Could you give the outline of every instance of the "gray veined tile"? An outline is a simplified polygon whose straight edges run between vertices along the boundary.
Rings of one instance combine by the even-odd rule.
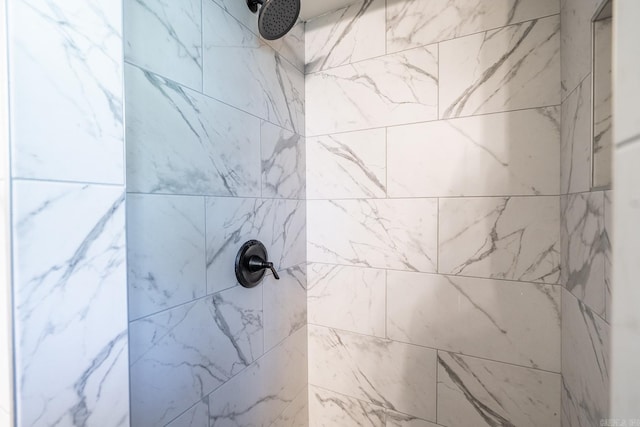
[[[366,60],[307,75],[306,79],[307,113],[307,135],[320,135],[425,121],[437,119],[438,75],[438,45],[431,45],[381,57]]]
[[[571,426],[598,425],[602,419],[608,418],[609,411],[610,327],[604,321],[570,293],[565,291],[562,298],[562,358],[562,409],[563,425]]]
[[[608,242],[605,235],[604,198],[604,192],[593,192],[568,195],[561,198],[562,216],[561,228],[562,250],[562,277],[561,282],[568,290],[600,316],[604,316],[606,304],[605,297],[606,292],[605,273],[605,253]]]
[[[556,286],[494,280],[406,272],[388,271],[387,276],[387,332],[390,339],[504,362],[556,372],[560,372],[560,288]]]
[[[438,427],[438,425],[434,423],[429,422],[413,416],[395,412],[391,411],[386,411],[386,427]]]
[[[613,132],[612,107],[613,89],[612,70],[613,56],[612,52],[613,41],[612,18],[594,22],[594,46],[593,59],[594,63],[592,76],[593,116],[593,149],[593,186],[602,188],[611,186],[612,178]]]
[[[309,427],[385,427],[385,410],[381,407],[344,395],[333,392],[329,390],[311,386],[309,391],[310,413]]]
[[[449,118],[520,109],[556,105],[560,104],[559,78],[560,74],[560,22],[558,16],[552,16],[460,38],[440,43],[440,63],[439,112],[440,118]]]
[[[13,246],[15,357],[16,393],[19,403],[16,409],[17,424],[27,426],[84,424],[125,427],[129,425],[129,408],[127,356],[125,200],[122,188],[114,186],[82,185],[27,181],[14,181],[13,186]]]
[[[390,0],[387,3],[387,46],[388,52],[393,52],[455,38],[512,24],[556,14],[559,12],[559,0],[495,0],[489,1],[473,0]]]
[[[125,60],[196,90],[200,90],[202,86],[202,51],[201,0],[172,1],[168,0],[125,0],[124,22],[125,26]]]
[[[307,199],[358,198],[384,198],[386,194],[386,129],[374,129],[363,131],[307,138]]]
[[[12,172],[14,177],[21,178],[123,184],[124,180],[123,100],[122,3],[118,1],[86,0],[72,0],[61,2],[50,0],[11,0],[6,2],[10,24],[8,36],[9,49],[12,150]]]
[[[438,423],[448,426],[499,426],[560,427],[560,389],[561,375],[557,374],[520,367],[438,351]]]
[[[435,272],[437,263],[437,199],[395,199],[393,200],[350,200],[308,201],[308,213],[307,218],[309,230],[307,238],[308,252],[308,261],[313,262],[416,271]]]
[[[126,68],[127,90],[127,178],[128,190],[132,192],[237,196],[260,196],[260,121],[256,118],[148,72],[129,66]]]
[[[561,112],[561,190],[562,194],[588,191],[591,186],[591,158],[592,154],[591,135],[591,85],[588,79],[582,82],[562,103]]]
[[[306,63],[305,72],[310,73],[383,55],[385,54],[385,0],[364,0],[353,4],[345,8],[324,15],[307,22],[305,46],[306,54]]]
[[[560,204],[558,196],[537,196],[539,197],[483,198],[456,198],[440,200],[439,229],[439,273],[556,284],[560,275]]]
[[[297,332],[270,351],[248,368],[216,390],[209,398],[210,409],[209,422],[209,427],[221,427],[270,426],[291,403],[298,397],[302,390],[306,389],[307,381],[307,328],[302,328]]]
[[[262,302],[262,293],[237,287],[131,323],[130,328],[130,364],[132,397],[131,402],[132,424],[138,426],[153,426],[167,423],[218,387],[253,363],[263,353]]]
[[[298,395],[287,407],[279,417],[272,425],[274,427],[309,427],[309,392],[308,387],[304,387]]]
[[[167,427],[204,427],[208,426],[208,397],[205,397],[191,408],[179,416],[168,424]]]
[[[309,325],[309,381],[311,385],[334,391],[372,404],[435,422],[436,398],[436,351],[431,349],[368,336],[339,331],[323,327]]]
[[[387,165],[389,179],[388,192],[391,197],[485,196],[559,194],[560,110],[557,106],[528,110],[446,120],[388,128],[387,133],[388,154]]]
[[[281,57],[275,50],[263,42],[252,32],[212,1],[206,1],[203,8],[204,42],[204,93],[223,102],[300,134],[304,135],[305,91],[303,73]]]
[[[305,164],[306,160],[305,151],[305,140],[302,136],[264,121],[261,126],[262,177],[262,196],[267,197],[303,199],[305,194]]]
[[[610,324],[612,313],[611,309],[612,303],[612,293],[614,288],[612,279],[613,273],[613,256],[612,252],[613,238],[613,190],[604,191],[604,233],[603,238],[605,265],[604,264],[605,274],[605,318]]]
[[[385,306],[386,278],[384,270],[311,263],[308,267],[308,320],[310,324],[325,326],[384,338],[386,333],[385,324]]]
[[[136,319],[206,295],[205,228],[205,212],[204,197],[152,195],[132,195],[127,196],[127,210],[129,315],[130,319]]]

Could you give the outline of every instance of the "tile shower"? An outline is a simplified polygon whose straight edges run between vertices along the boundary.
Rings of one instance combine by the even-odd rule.
[[[269,43],[259,38],[256,19],[243,0],[152,0],[43,2],[7,0],[11,123],[11,175],[0,180],[11,184],[16,425],[183,426],[482,426],[593,426],[609,415],[611,291],[612,190],[591,190],[591,62],[590,27],[597,0],[365,0],[297,25],[284,39]],[[248,290],[238,286],[232,268],[239,246],[252,238],[264,242],[282,280],[268,276],[260,287]]]

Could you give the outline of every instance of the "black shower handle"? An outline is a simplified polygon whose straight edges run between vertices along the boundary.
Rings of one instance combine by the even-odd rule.
[[[258,256],[255,255],[250,257],[247,263],[249,270],[253,272],[257,272],[264,269],[270,269],[275,279],[278,280],[280,279],[276,271],[272,262],[268,262]]]

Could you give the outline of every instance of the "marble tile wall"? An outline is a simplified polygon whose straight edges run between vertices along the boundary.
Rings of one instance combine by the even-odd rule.
[[[437,426],[502,425],[561,426],[561,209],[560,190],[561,110],[560,5],[556,0],[453,1],[437,0],[366,0],[306,23],[306,93],[307,223],[310,425]]]
[[[123,61],[122,34],[122,4],[103,0],[39,1],[7,0],[8,26],[1,26],[7,33],[9,73],[11,168],[11,206],[15,375],[15,426],[72,425],[129,426],[129,410],[125,210]]]
[[[282,41],[266,43],[257,36],[257,16],[249,12],[244,2],[217,0],[170,2],[155,0],[126,0],[125,9],[128,264],[131,398],[131,423],[136,426],[206,427],[259,425],[298,426],[307,425],[306,240],[304,104],[304,25],[299,25]],[[258,288],[248,290],[238,286],[234,271],[235,257],[242,243],[257,238],[265,244],[281,278],[278,282],[270,274]]]
[[[611,224],[606,224],[612,215],[612,191],[592,190],[592,90],[591,73],[592,67],[591,20],[602,1],[598,0],[581,1],[561,0],[562,115],[561,124],[561,259],[562,309],[562,414],[563,426],[599,425],[609,414],[609,399],[608,394],[610,366],[608,353],[611,311],[607,308],[611,294],[612,284],[608,273],[611,269]]]

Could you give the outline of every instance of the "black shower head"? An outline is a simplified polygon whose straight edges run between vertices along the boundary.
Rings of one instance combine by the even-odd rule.
[[[300,13],[300,0],[247,0],[247,3],[252,12],[257,12],[259,3],[262,5],[259,15],[258,24],[260,35],[267,40],[275,40],[280,38],[287,34],[296,23]]]

